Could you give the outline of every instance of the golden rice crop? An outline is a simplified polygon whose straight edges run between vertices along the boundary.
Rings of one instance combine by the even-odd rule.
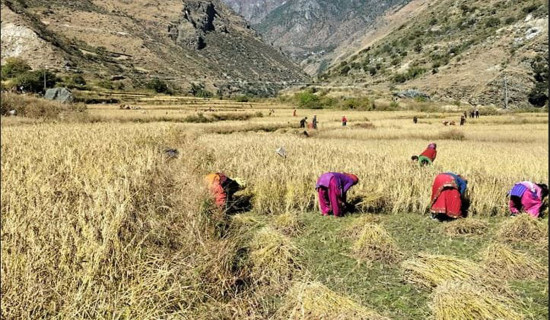
[[[484,320],[499,319],[520,320],[525,318],[514,309],[514,301],[508,297],[502,296],[479,285],[465,281],[446,281],[438,286],[432,294],[432,300],[429,305],[435,320],[454,320],[458,319],[465,320]]]
[[[450,236],[465,235],[481,235],[487,232],[488,228],[488,222],[484,220],[473,218],[466,218],[464,219],[457,219],[453,221],[446,223],[442,225],[443,230],[446,234]]]
[[[480,275],[480,267],[475,263],[471,261],[459,259],[454,257],[442,255],[436,255],[421,253],[416,257],[402,262],[401,266],[403,270],[404,281],[415,284],[425,288],[430,288],[435,287],[448,280],[471,280]]]
[[[301,274],[302,268],[297,259],[299,254],[297,247],[293,244],[289,238],[270,228],[266,227],[258,231],[252,240],[250,247],[250,276],[256,285],[262,285],[277,289],[283,288],[288,284],[290,280],[294,279]]]
[[[539,263],[534,259],[530,257],[526,254],[513,249],[507,245],[495,242],[489,245],[483,252],[483,260],[481,266],[488,274],[500,279],[515,279],[519,280],[532,279],[543,279],[547,277],[547,270]]]
[[[500,228],[497,232],[497,238],[503,241],[512,241],[510,242],[519,241],[542,242],[547,242],[548,234],[548,228],[547,224],[527,214],[521,214],[515,217],[511,217],[502,223]]]
[[[368,262],[376,261],[380,261],[384,263],[392,263],[397,261],[401,257],[401,253],[399,251],[395,242],[391,236],[382,226],[376,224],[368,223],[364,225],[358,238],[353,244],[352,251],[355,257],[356,257],[360,260],[364,260]]]
[[[319,282],[297,282],[289,291],[284,300],[282,305],[275,315],[275,319],[288,320],[338,320],[351,319],[374,320],[383,320],[388,318],[380,315],[374,311],[360,305],[349,298],[338,293],[334,292]]]

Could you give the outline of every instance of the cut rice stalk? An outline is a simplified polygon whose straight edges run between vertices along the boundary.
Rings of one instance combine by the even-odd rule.
[[[343,236],[347,238],[353,239],[357,239],[361,234],[366,224],[373,224],[379,222],[378,216],[371,214],[363,214],[354,219],[352,223],[348,227],[344,229]]]
[[[546,269],[534,259],[523,253],[513,249],[507,245],[498,243],[493,243],[486,248],[483,253],[483,258],[482,267],[487,272],[500,279],[518,279],[516,280],[528,279],[533,280],[546,278],[548,274]]]
[[[490,320],[497,319],[520,320],[525,318],[515,310],[513,300],[495,293],[479,285],[465,281],[448,281],[439,285],[434,291],[432,295],[432,300],[429,306],[432,311],[435,320],[454,320],[458,319],[465,320]]]
[[[402,255],[397,248],[397,246],[389,233],[384,228],[379,225],[368,223],[364,225],[364,226],[358,238],[354,243],[352,249],[354,256],[360,260],[367,261],[367,262],[378,261],[388,264],[398,261]]]
[[[404,261],[401,265],[403,270],[404,278],[405,282],[413,283],[425,288],[433,288],[448,280],[468,280],[479,277],[481,268],[472,261],[464,260],[453,257],[442,255],[436,255],[420,253],[418,257]]]
[[[547,241],[548,237],[548,226],[544,223],[534,218],[527,214],[521,214],[504,221],[497,233],[497,238],[503,241],[515,242],[516,241],[525,241],[536,242]]]
[[[318,320],[322,319],[329,320],[345,320],[349,319],[372,320],[389,320],[389,318],[382,316],[374,311],[362,306],[345,296],[335,293],[319,282],[297,282],[289,291],[282,305],[275,315],[275,319],[286,320]]]
[[[446,235],[452,236],[465,235],[465,236],[472,235],[483,235],[488,229],[488,225],[487,221],[479,219],[471,218],[467,218],[463,219],[459,219],[443,224],[442,227]]]
[[[287,212],[276,217],[273,222],[274,227],[281,232],[286,235],[292,236],[296,235],[300,233],[303,227],[303,222],[299,219],[297,214],[293,213]]]
[[[268,228],[262,228],[253,239],[251,245],[250,261],[251,265],[251,277],[257,285],[271,286],[273,288],[283,288],[296,276],[301,273],[302,268],[297,261],[297,257],[299,252],[296,246],[286,237],[275,230]]]

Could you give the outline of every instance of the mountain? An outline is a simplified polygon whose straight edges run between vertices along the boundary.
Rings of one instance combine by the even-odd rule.
[[[260,23],[270,12],[286,2],[286,0],[224,0],[224,2],[230,6],[234,11],[240,15],[247,21],[254,25]]]
[[[305,71],[312,75],[324,70],[339,54],[342,48],[349,49],[357,38],[361,37],[369,28],[374,26],[378,18],[390,10],[401,7],[411,0],[289,0],[270,12],[259,22],[252,26],[261,33],[265,41],[280,49],[290,55],[293,59],[301,64]]]
[[[9,56],[19,56],[29,61],[33,68],[46,67],[68,72],[80,72],[100,80],[120,75],[132,79],[131,85],[155,77],[170,81],[176,86],[188,88],[193,84],[204,86],[210,90],[235,91],[263,94],[272,93],[290,83],[308,79],[299,67],[275,49],[261,41],[261,37],[240,17],[219,0],[133,0],[2,0],[2,61]]]
[[[544,96],[548,97],[548,20],[547,7],[544,0],[528,0],[519,2],[474,0],[435,0],[431,1],[415,0],[401,9],[408,14],[398,11],[385,18],[386,24],[376,32],[368,32],[361,40],[364,46],[360,51],[348,51],[347,57],[320,76],[324,83],[385,90],[393,87],[397,89],[416,88],[437,99],[464,103],[503,106],[505,93],[513,106],[522,107],[544,103]]]

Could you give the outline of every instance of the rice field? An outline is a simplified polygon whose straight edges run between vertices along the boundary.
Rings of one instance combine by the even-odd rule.
[[[410,111],[386,111],[372,112],[298,109],[294,118],[292,106],[269,102],[240,103],[233,101],[179,99],[163,103],[144,101],[129,111],[116,105],[93,105],[88,108],[89,121],[2,118],[1,272],[2,316],[7,319],[46,318],[141,319],[177,318],[190,319],[447,319],[468,314],[477,319],[492,319],[507,312],[517,319],[547,319],[548,239],[547,217],[539,221],[507,218],[506,193],[516,181],[548,182],[548,114],[539,113],[482,114],[479,119],[467,119],[466,126],[443,126],[442,120],[460,120],[459,112],[426,113]],[[437,223],[428,216],[431,184],[437,172],[456,171],[468,179],[469,214],[475,221]],[[317,177],[325,171],[346,171],[358,175],[360,181],[347,195],[356,205],[356,212],[340,219],[319,216],[314,187]],[[219,215],[211,204],[202,177],[213,170],[246,180],[246,188],[236,195],[250,202],[246,209],[233,215]],[[409,157],[422,152],[429,142],[437,142],[439,152],[433,167],[419,168]],[[496,290],[494,282],[479,275],[492,266],[513,272]],[[302,116],[310,121],[315,113],[319,121],[318,130],[308,129],[308,138],[297,125]],[[173,160],[163,153],[166,148],[178,149],[181,155]],[[465,297],[459,303],[450,301],[458,292]],[[283,146],[288,156],[281,157],[274,151]],[[344,114],[349,120],[344,128],[340,120]],[[500,252],[486,251],[502,244]],[[200,115],[209,121],[195,121]]]

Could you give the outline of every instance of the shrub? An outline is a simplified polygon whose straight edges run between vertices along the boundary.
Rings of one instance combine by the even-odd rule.
[[[64,80],[65,86],[71,89],[75,88],[80,89],[81,89],[85,88],[86,84],[87,84],[85,80],[82,76],[77,74],[78,75],[73,75],[67,76]]]
[[[1,68],[1,73],[2,79],[14,78],[26,72],[31,70],[31,68],[27,62],[23,59],[15,57],[6,58],[5,64]]]
[[[485,23],[485,27],[489,28],[496,27],[499,25],[500,25],[500,19],[495,17],[490,17]]]
[[[249,100],[248,96],[244,95],[239,95],[241,96],[238,96],[234,99],[238,102],[249,102]]]
[[[298,105],[301,108],[312,108],[318,105],[320,100],[318,96],[314,94],[310,91],[303,91],[305,92],[296,93],[295,98],[297,99]]]
[[[113,90],[113,85],[112,81],[108,80],[101,80],[96,84],[100,87],[109,90]]]
[[[46,78],[46,88],[50,88],[54,87],[59,80],[55,74],[49,71],[45,70],[38,70],[36,71],[28,71],[18,75],[13,81],[13,85],[27,92],[39,93],[44,91],[44,78]]]
[[[157,93],[169,93],[170,91],[168,86],[164,81],[159,79],[160,78],[155,77],[146,84],[146,88],[153,90]]]

